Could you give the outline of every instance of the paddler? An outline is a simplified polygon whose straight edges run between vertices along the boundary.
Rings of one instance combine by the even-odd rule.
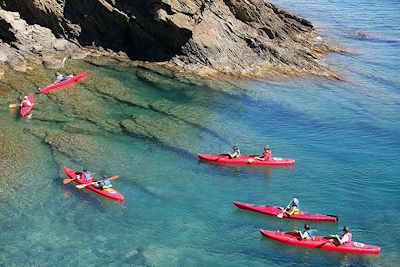
[[[23,107],[29,107],[27,106],[31,107],[32,105],[31,101],[29,100],[27,96],[24,96],[24,100],[21,102],[20,106]]]
[[[310,225],[306,224],[304,226],[304,230],[302,231],[295,230],[295,232],[299,234],[300,238],[303,240],[311,240],[313,236],[316,231],[315,229],[311,229]]]
[[[269,147],[268,145],[264,147],[264,151],[262,155],[260,156],[256,156],[255,159],[263,161],[268,161],[272,156],[272,152]]]
[[[64,79],[63,75],[59,72],[56,72],[55,84],[56,83],[58,83],[64,80]]]
[[[84,169],[82,174],[84,179],[87,181],[89,181],[93,179],[92,177],[92,173],[86,169]]]
[[[108,178],[105,174],[102,179],[102,180],[94,182],[92,182],[92,185],[96,188],[101,189],[105,189],[112,188],[112,185],[110,181],[108,181],[112,178]]]
[[[342,245],[347,243],[351,241],[352,241],[352,235],[348,226],[344,226],[343,231],[343,232],[340,236],[336,235],[332,235],[327,239],[334,239],[334,242],[338,245]]]
[[[85,181],[90,181],[94,178],[91,177],[93,177],[91,172],[86,169],[84,169],[82,173],[78,172],[76,173],[77,175],[77,180],[79,180],[83,179]]]
[[[233,146],[233,152],[232,154],[228,152],[229,158],[239,158],[240,156],[240,152],[239,147],[235,146]]]
[[[299,200],[297,198],[293,198],[289,204],[284,210],[283,213],[285,213],[290,216],[293,215],[297,215],[301,214]]]

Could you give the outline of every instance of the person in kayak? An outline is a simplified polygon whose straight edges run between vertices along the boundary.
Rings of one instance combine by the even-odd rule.
[[[86,169],[84,169],[82,175],[83,178],[87,181],[89,181],[93,179],[92,177],[93,177],[91,172]]]
[[[239,147],[235,146],[233,146],[233,152],[232,154],[228,152],[228,157],[232,159],[233,158],[239,158],[240,156],[240,151]]]
[[[83,180],[82,179],[86,181],[89,181],[93,179],[92,176],[93,174],[89,171],[86,169],[84,169],[83,172],[78,172],[74,173],[77,174],[77,178],[75,179],[79,180]]]
[[[32,105],[31,101],[29,100],[27,96],[24,96],[24,100],[21,102],[20,106],[23,107],[31,107]]]
[[[112,185],[110,181],[109,180],[111,179],[106,177],[108,176],[104,175],[102,179],[102,180],[94,182],[92,182],[92,184],[95,188],[103,190],[104,189],[112,188]]]
[[[314,235],[314,234],[316,231],[315,229],[311,229],[310,225],[306,224],[304,225],[304,229],[303,231],[295,230],[295,232],[299,234],[299,237],[303,240],[311,240]]]
[[[263,161],[268,161],[272,156],[272,152],[269,147],[268,145],[264,147],[264,151],[262,155],[260,156],[256,156],[255,159]]]
[[[301,214],[299,200],[297,198],[293,198],[289,204],[284,210],[283,213],[285,213],[290,216],[293,215],[297,215]]]
[[[329,237],[335,240],[333,241],[337,244],[335,245],[342,245],[347,243],[351,241],[352,241],[352,235],[348,226],[344,226],[343,231],[343,232],[340,236],[336,235],[332,235]]]
[[[59,72],[56,72],[55,84],[56,83],[58,83],[64,80],[64,79],[63,75]]]

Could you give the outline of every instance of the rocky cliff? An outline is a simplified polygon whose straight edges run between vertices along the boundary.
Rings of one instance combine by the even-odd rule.
[[[333,75],[321,62],[329,47],[318,39],[311,23],[273,4],[259,0],[95,0],[88,1],[73,0],[2,0],[0,4],[0,62],[7,62],[16,69],[23,70],[27,67],[23,62],[28,59],[33,59],[37,62],[43,62],[51,67],[51,57],[69,56],[74,57],[82,57],[88,53],[85,47],[95,47],[105,51],[114,51],[131,59],[155,63],[176,71],[204,76],[226,74],[262,77],[269,74],[312,74],[332,77]]]

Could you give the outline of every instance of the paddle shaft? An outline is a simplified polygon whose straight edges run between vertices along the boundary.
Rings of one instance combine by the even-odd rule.
[[[92,185],[92,182],[89,183],[76,185],[76,186],[78,189],[82,189],[89,185]],[[107,180],[115,180],[119,178],[119,176],[113,176],[107,179],[104,179]],[[101,181],[93,181],[95,182],[99,182],[103,181],[105,180],[99,180]]]
[[[278,214],[277,217],[279,218],[283,218],[284,214],[288,209],[289,208],[285,207],[282,212],[283,213]]]

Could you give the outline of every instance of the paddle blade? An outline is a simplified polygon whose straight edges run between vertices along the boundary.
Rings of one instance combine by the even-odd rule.
[[[248,161],[248,163],[252,163],[255,159],[253,158],[249,158]]]
[[[64,179],[63,182],[63,184],[67,184],[74,180],[75,179]]]
[[[119,178],[119,176],[113,176],[108,179],[110,180],[115,180]]]
[[[85,188],[87,186],[92,184],[90,183],[88,184],[82,184],[76,185],[76,188],[81,189]]]
[[[64,68],[64,65],[67,58],[65,57],[64,57],[61,63],[61,68]]]
[[[16,108],[17,106],[17,104],[9,104],[9,108]]]
[[[281,213],[276,216],[279,218],[283,218],[284,213]]]

